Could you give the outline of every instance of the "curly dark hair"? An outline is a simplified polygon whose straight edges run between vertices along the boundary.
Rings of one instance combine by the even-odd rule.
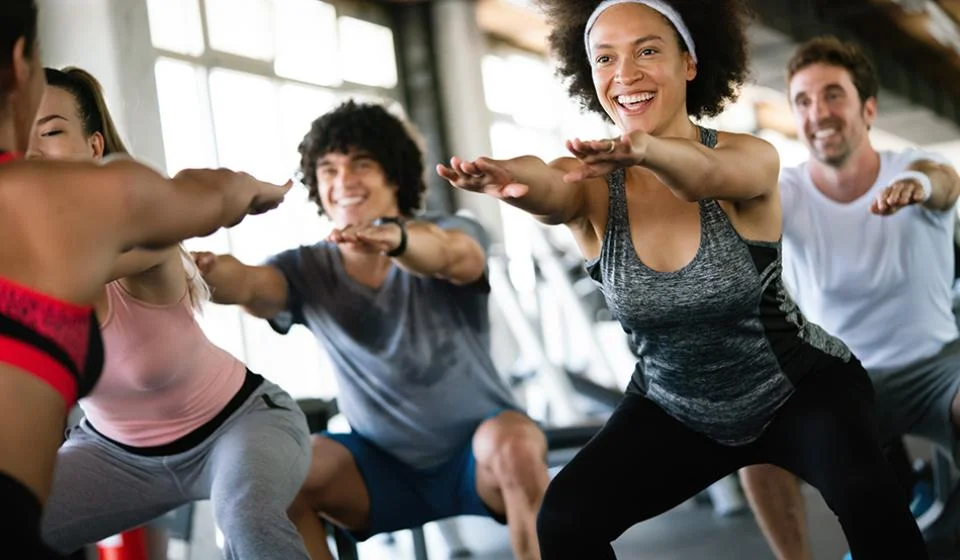
[[[720,113],[727,102],[735,100],[739,93],[738,88],[748,76],[748,56],[745,30],[751,15],[743,0],[666,0],[679,14],[688,28],[696,46],[697,58],[697,75],[686,87],[686,105],[688,114],[695,117],[714,116]],[[547,17],[551,30],[549,41],[552,53],[558,60],[558,74],[566,80],[568,92],[585,109],[608,117],[596,95],[592,79],[592,71],[583,38],[587,20],[599,4],[600,0],[535,0]],[[677,32],[677,39],[683,51],[688,50]]]
[[[842,68],[847,70],[862,102],[878,95],[879,85],[874,65],[862,49],[855,42],[846,42],[832,36],[822,36],[813,38],[799,45],[787,65],[787,80],[788,86],[794,75],[808,66],[818,63],[822,63]]]
[[[412,126],[392,114],[379,104],[363,103],[348,100],[333,110],[316,119],[298,147],[301,156],[300,169],[311,200],[318,205],[318,213],[323,214],[316,176],[317,161],[326,154],[334,152],[346,154],[353,149],[368,152],[382,167],[388,181],[397,186],[397,204],[400,215],[411,216],[422,206],[426,186],[424,176],[424,158],[418,135]]]

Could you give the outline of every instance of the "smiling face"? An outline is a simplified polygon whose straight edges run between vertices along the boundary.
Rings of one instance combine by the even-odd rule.
[[[398,215],[397,198],[397,187],[389,182],[382,167],[372,155],[364,151],[351,149],[349,154],[329,152],[318,158],[316,166],[316,177],[320,199],[324,212],[331,220],[336,227],[341,228],[348,225],[367,224],[380,217]]]
[[[625,133],[638,130],[661,136],[688,121],[686,106],[686,84],[696,76],[696,66],[688,53],[682,50],[676,30],[660,13],[642,4],[624,3],[607,8],[597,19],[590,32],[588,43],[595,90],[599,100],[610,119]]]
[[[816,63],[805,67],[794,74],[789,83],[789,93],[794,114],[797,133],[817,160],[833,167],[840,167],[867,140],[869,128],[877,117],[876,98],[871,97],[862,102],[849,72],[842,67],[823,63]]]

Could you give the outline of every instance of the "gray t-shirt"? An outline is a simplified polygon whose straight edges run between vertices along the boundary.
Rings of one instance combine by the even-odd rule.
[[[426,468],[447,461],[468,442],[479,423],[500,409],[517,407],[508,388],[496,370],[489,353],[488,283],[486,277],[470,285],[458,286],[439,279],[419,277],[394,266],[379,289],[368,288],[349,277],[343,267],[337,246],[323,242],[286,251],[267,260],[284,274],[289,286],[288,308],[269,322],[275,330],[285,335],[294,323],[306,325],[328,352],[335,367],[339,390],[338,405],[354,431],[414,468]],[[480,225],[464,217],[424,215],[417,218],[432,222],[445,229],[458,229],[477,239],[487,249],[487,236]]]

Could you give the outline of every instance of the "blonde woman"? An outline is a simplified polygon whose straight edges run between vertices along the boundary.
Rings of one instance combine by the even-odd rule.
[[[305,479],[310,459],[307,423],[293,399],[283,390],[249,370],[233,356],[208,341],[194,317],[208,292],[190,257],[176,244],[166,250],[128,252],[116,267],[114,277],[94,304],[107,353],[100,385],[80,403],[86,418],[70,432],[59,454],[53,489],[41,526],[45,541],[62,554],[140,524],[187,502],[211,499],[217,524],[225,536],[226,558],[307,558],[303,542],[285,512]],[[126,151],[107,110],[98,81],[82,69],[68,68],[62,71],[46,69],[47,88],[37,116],[27,157],[49,159],[94,159]]]
[[[33,0],[4,0],[0,5],[0,236],[4,241],[0,257],[0,504],[0,541],[24,558],[48,558],[52,553],[40,542],[39,520],[48,495],[68,409],[96,386],[103,364],[103,347],[92,303],[101,292],[118,258],[134,247],[163,247],[239,223],[246,215],[266,212],[281,203],[290,185],[280,187],[231,170],[187,169],[169,179],[132,160],[108,163],[23,161],[35,116],[45,89],[45,75],[40,56],[37,6]]]

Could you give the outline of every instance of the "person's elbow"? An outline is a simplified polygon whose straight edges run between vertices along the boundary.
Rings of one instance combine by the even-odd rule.
[[[754,143],[755,154],[751,159],[753,163],[746,166],[751,172],[751,183],[757,186],[758,196],[762,196],[779,187],[779,177],[781,169],[779,152],[773,145],[765,140],[759,139]]]
[[[485,275],[486,265],[486,253],[477,241],[464,235],[459,239],[448,246],[451,253],[451,258],[445,270],[440,275],[455,285],[466,285],[476,282]]]
[[[780,162],[779,154],[773,145],[763,140],[758,139],[751,143],[749,151],[745,150],[739,157],[726,159],[721,165],[717,165],[714,172],[709,175],[708,184],[713,183],[709,191],[723,194],[717,198],[736,200],[750,200],[766,196],[779,188]],[[698,193],[696,200],[704,197],[702,193]]]
[[[954,167],[949,165],[941,165],[939,169],[945,177],[945,181],[947,186],[946,191],[947,194],[944,201],[943,208],[945,210],[952,209],[957,203],[959,197],[960,199],[960,177]]]
[[[273,266],[248,267],[244,268],[245,278],[241,304],[250,314],[259,318],[271,320],[288,308],[289,291],[286,278],[281,271]]]

